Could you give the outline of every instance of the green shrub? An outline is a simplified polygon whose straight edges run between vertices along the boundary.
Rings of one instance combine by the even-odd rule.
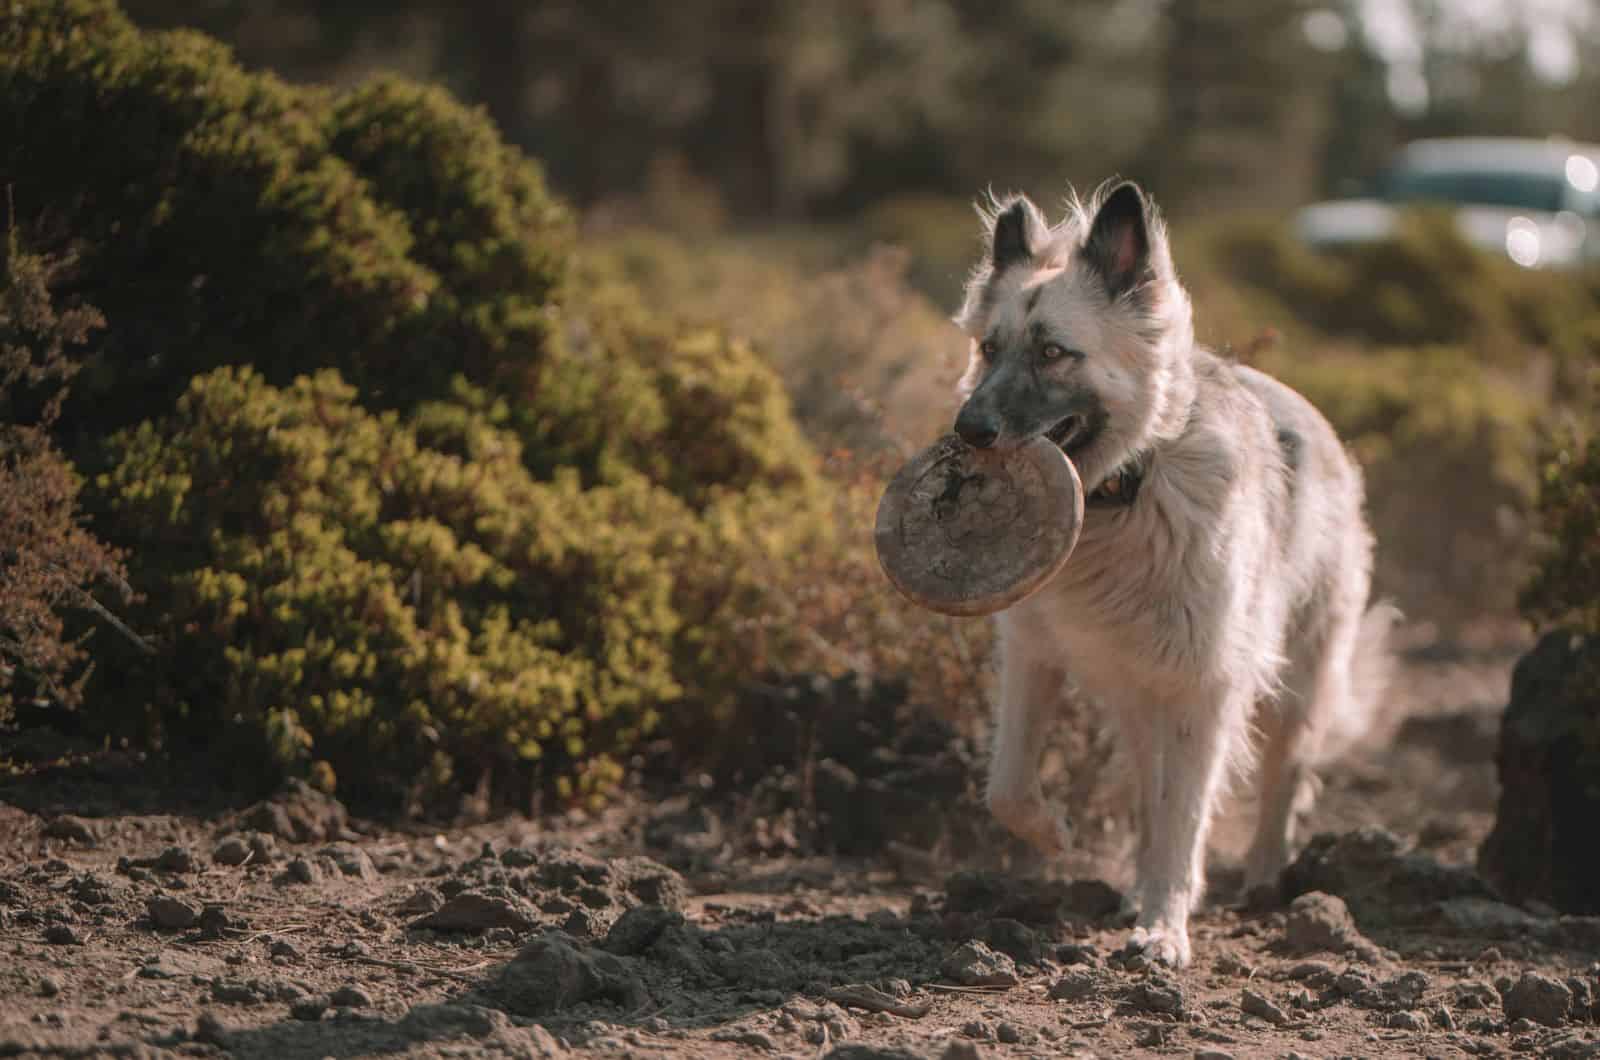
[[[70,707],[78,702],[91,665],[83,640],[69,625],[68,613],[87,611],[107,614],[92,593],[105,582],[126,592],[120,558],[83,527],[77,500],[81,484],[72,467],[54,447],[48,429],[75,368],[67,354],[105,322],[93,307],[58,305],[53,290],[69,274],[68,262],[47,260],[24,250],[13,229],[0,240],[0,722],[9,719],[16,698],[46,695]],[[29,421],[18,412],[20,406],[38,407],[38,419]]]
[[[538,762],[547,779],[589,793],[615,776],[615,763],[685,690],[673,660],[682,622],[673,607],[674,557],[691,547],[700,527],[683,502],[634,473],[613,485],[585,490],[572,472],[536,482],[522,465],[519,440],[468,412],[446,428],[435,407],[421,433],[455,434],[471,459],[424,446],[416,422],[359,408],[355,391],[329,370],[279,390],[249,369],[221,369],[195,380],[171,417],[122,433],[110,445],[115,465],[100,482],[108,519],[140,559],[134,575],[149,601],[136,616],[163,646],[157,665],[130,668],[142,682],[101,700],[102,721],[113,730],[126,718],[154,745],[214,753],[230,764],[261,763],[267,778],[323,761],[358,801],[386,801],[421,778],[435,787],[497,767],[514,784],[517,763]]]
[[[1543,397],[1456,347],[1423,347],[1354,352],[1275,350],[1259,359],[1261,366],[1301,391],[1331,420],[1365,469],[1369,513],[1377,540],[1377,578],[1381,591],[1398,596],[1408,614],[1450,626],[1488,615],[1511,615],[1518,586],[1527,574],[1525,540],[1535,478],[1535,426],[1545,406]]]
[[[1600,268],[1562,272],[1523,268],[1468,244],[1447,212],[1417,209],[1404,212],[1394,238],[1330,252],[1311,251],[1292,236],[1278,218],[1233,219],[1207,227],[1198,256],[1210,259],[1228,275],[1281,302],[1288,315],[1325,335],[1383,345],[1451,345],[1469,348],[1480,358],[1508,366],[1520,366],[1530,354],[1546,353],[1564,362],[1600,351],[1593,325],[1600,308]]]
[[[1536,626],[1547,627],[1568,624],[1592,634],[1600,634],[1600,444],[1591,421],[1586,431],[1575,425],[1556,432],[1548,448],[1539,487],[1537,513],[1544,535],[1537,566],[1519,598],[1524,613]]]
[[[0,170],[11,184],[19,231],[78,257],[67,294],[101,304],[109,326],[92,337],[57,431],[91,482],[83,500],[109,541],[129,551],[130,578],[145,596],[130,620],[156,644],[156,659],[110,644],[86,690],[85,715],[104,733],[214,757],[218,773],[255,785],[290,772],[332,777],[359,803],[396,805],[483,783],[498,800],[538,791],[591,796],[615,779],[629,749],[664,720],[698,731],[745,679],[737,631],[760,618],[714,541],[735,520],[762,541],[760,519],[803,535],[806,507],[826,494],[779,379],[749,345],[653,312],[624,284],[573,269],[581,259],[569,210],[546,191],[537,165],[506,144],[486,118],[440,91],[385,77],[344,92],[294,86],[238,68],[225,48],[195,33],[139,33],[109,0],[16,0],[0,20]]]

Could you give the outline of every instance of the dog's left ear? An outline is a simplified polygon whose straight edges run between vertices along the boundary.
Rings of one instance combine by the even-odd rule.
[[[1095,217],[1084,247],[1085,258],[1100,276],[1110,297],[1114,299],[1143,282],[1150,274],[1150,242],[1146,214],[1146,202],[1137,185],[1130,181],[1120,184],[1106,197]]]

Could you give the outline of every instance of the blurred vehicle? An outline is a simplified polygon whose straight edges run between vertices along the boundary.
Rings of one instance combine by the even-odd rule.
[[[1452,211],[1465,238],[1474,245],[1502,254],[1523,267],[1567,267],[1600,260],[1600,145],[1555,139],[1464,137],[1416,140],[1401,148],[1367,196],[1317,202],[1298,211],[1293,222],[1296,235],[1314,248],[1327,249],[1381,240],[1392,232],[1400,211],[1411,205],[1443,206]]]

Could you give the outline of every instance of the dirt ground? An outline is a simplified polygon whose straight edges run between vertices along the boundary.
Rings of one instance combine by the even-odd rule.
[[[385,829],[347,818],[339,804],[302,788],[249,808],[199,805],[141,785],[138,759],[102,753],[0,782],[0,1055],[460,1056],[819,1057],[1127,1056],[1285,1057],[1506,1055],[1600,1058],[1600,921],[1498,904],[1471,871],[1476,846],[1490,828],[1497,790],[1492,753],[1515,650],[1413,651],[1398,690],[1408,716],[1390,745],[1363,751],[1330,775],[1306,835],[1321,833],[1286,876],[1284,901],[1245,907],[1235,892],[1248,806],[1218,827],[1210,901],[1194,926],[1194,966],[1176,974],[1119,959],[1127,918],[1116,865],[1085,853],[1050,876],[1025,871],[974,839],[986,827],[975,799],[947,800],[914,770],[910,805],[966,822],[935,850],[874,831],[841,855],[808,855],[783,818],[751,812],[689,783],[586,819],[495,821],[439,831]],[[862,774],[847,791],[865,796],[891,782]],[[944,757],[937,764],[945,777],[977,760]]]

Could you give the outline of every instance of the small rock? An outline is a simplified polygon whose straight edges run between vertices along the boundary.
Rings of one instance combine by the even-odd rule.
[[[1177,981],[1157,976],[1139,982],[1126,992],[1124,999],[1134,1011],[1170,1015],[1180,1015],[1184,1012],[1186,1003],[1184,992]]]
[[[1043,945],[1039,934],[1016,919],[997,917],[989,921],[985,927],[985,937],[989,946],[1021,963],[1036,965],[1042,960],[1044,954]]]
[[[252,853],[250,845],[240,836],[230,836],[220,841],[213,851],[212,858],[214,863],[226,866],[239,866],[251,859]]]
[[[535,853],[522,847],[513,846],[506,849],[499,857],[500,864],[507,868],[525,868],[537,864],[538,858]]]
[[[996,1025],[995,1032],[997,1039],[1001,1042],[1007,1044],[1017,1044],[1021,1042],[1023,1037],[1021,1029],[1011,1022],[1003,1021]]]
[[[372,1003],[370,996],[362,989],[353,985],[346,985],[335,991],[329,999],[331,1004],[338,1007],[357,1008],[371,1007]]]
[[[201,1012],[197,1018],[196,1027],[193,1037],[196,1041],[221,1047],[225,1046],[226,1027],[216,1015],[210,1012]]]
[[[1446,1006],[1439,1006],[1432,1015],[1435,1026],[1447,1031],[1456,1031],[1457,1023],[1450,1009]]]
[[[156,895],[147,900],[147,913],[152,923],[159,929],[172,930],[184,930],[192,927],[198,922],[199,914],[192,906],[168,895]]]
[[[72,841],[92,846],[96,840],[94,830],[83,818],[72,815],[62,815],[54,818],[45,825],[42,833],[47,837]]]
[[[1058,945],[1055,949],[1055,959],[1063,965],[1095,965],[1099,963],[1099,955],[1094,945],[1070,943]]]
[[[1276,1026],[1282,1026],[1289,1022],[1289,1016],[1281,1007],[1263,995],[1253,990],[1246,989],[1242,991],[1240,1006],[1242,1012],[1263,1020]]]
[[[530,929],[537,923],[532,916],[506,898],[466,891],[456,895],[434,912],[413,922],[412,927],[451,932],[479,932],[502,926],[520,930]]]
[[[1290,905],[1284,927],[1285,942],[1291,950],[1301,953],[1323,951],[1341,952],[1370,945],[1359,932],[1345,902],[1336,896],[1316,891],[1296,897]]]
[[[320,1020],[323,1014],[329,1006],[327,998],[313,997],[300,1000],[293,1003],[290,1008],[290,1016],[297,1020],[312,1022]]]
[[[419,886],[396,907],[396,913],[411,916],[418,916],[432,913],[439,909],[445,899],[434,889],[426,886]]]
[[[313,863],[301,855],[290,861],[285,871],[286,878],[292,883],[303,884],[312,884],[318,882],[321,877],[321,870]]]
[[[952,1040],[940,1056],[940,1060],[985,1060],[986,1053],[977,1042],[971,1041]],[[879,1058],[879,1060],[899,1060],[899,1056],[904,1055],[901,1050],[893,1050],[892,1054]]]
[[[1214,966],[1219,974],[1249,979],[1254,977],[1256,969],[1234,955],[1225,953],[1220,955],[1216,960]]]
[[[980,1040],[993,1040],[995,1034],[989,1024],[982,1020],[971,1020],[962,1025],[961,1032],[966,1038]]]
[[[1572,993],[1566,985],[1552,978],[1533,972],[1526,972],[1505,995],[1503,1001],[1504,1012],[1508,1021],[1525,1018],[1546,1026],[1554,1027],[1562,1024],[1567,1017],[1572,1001]]]
[[[337,844],[321,850],[320,855],[332,861],[342,875],[363,880],[376,880],[380,875],[367,852],[356,846],[348,844]]]
[[[279,858],[275,838],[270,834],[255,832],[249,834],[249,844],[253,862],[260,864],[269,864]]]
[[[137,975],[141,978],[157,980],[169,980],[177,977],[177,973],[161,964],[159,956],[147,958],[148,963],[143,964],[138,970]]]
[[[1389,1014],[1386,1022],[1387,1026],[1394,1029],[1413,1031],[1422,1031],[1427,1029],[1426,1021],[1418,1014],[1412,1011],[1406,1010]]]
[[[199,916],[199,925],[202,935],[209,939],[215,939],[222,938],[226,930],[233,925],[223,907],[215,903],[205,905]]]
[[[1194,1060],[1234,1060],[1233,1055],[1224,1051],[1211,1049],[1206,1049],[1202,1050],[1198,1050],[1193,1054]]]
[[[1100,991],[1100,982],[1093,973],[1080,969],[1069,969],[1050,987],[1048,996],[1053,999],[1075,1001],[1096,996]]]
[[[43,997],[54,997],[59,995],[61,991],[61,987],[59,981],[48,975],[40,976],[38,983],[38,988],[39,994]]]
[[[186,874],[195,871],[195,862],[192,854],[187,848],[179,846],[172,846],[163,850],[152,867],[159,872],[178,874]]]
[[[1412,970],[1381,983],[1379,989],[1386,999],[1407,1007],[1415,1006],[1423,997],[1430,985],[1430,981],[1424,973]]]
[[[501,1000],[506,1010],[514,1015],[538,1017],[584,1001],[604,999],[632,1008],[649,1001],[649,993],[624,959],[611,954],[583,953],[556,937],[540,937],[531,942],[508,964],[503,967],[491,989]]]
[[[948,978],[964,986],[1016,986],[1020,981],[1016,973],[1015,964],[1009,956],[995,952],[982,942],[968,941],[953,951],[942,961],[941,972]]]
[[[290,941],[283,939],[274,939],[270,945],[269,950],[270,956],[294,959],[300,957],[300,952]]]
[[[614,922],[601,944],[604,949],[621,956],[630,956],[641,952],[653,945],[666,929],[685,923],[682,914],[654,904],[645,904],[628,909]]]
[[[259,1003],[262,999],[260,995],[250,984],[220,979],[212,982],[212,997],[219,1002],[252,1005]]]
[[[77,931],[69,925],[63,924],[52,924],[44,931],[44,938],[46,942],[55,945],[81,945],[83,940]]]

